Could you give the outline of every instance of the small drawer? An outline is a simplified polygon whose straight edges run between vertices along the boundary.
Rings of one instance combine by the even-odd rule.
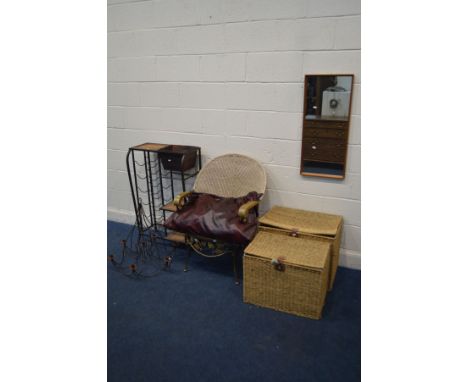
[[[313,139],[304,139],[303,144],[302,151],[304,160],[319,161],[332,162],[337,163],[341,163],[345,160],[346,152],[346,144],[345,140],[336,139],[318,138]]]
[[[310,139],[319,137],[320,138],[330,138],[345,139],[346,137],[347,130],[342,129],[328,128],[323,128],[305,127],[304,129],[303,138],[306,139]]]
[[[311,121],[306,121],[305,125],[304,126],[316,128],[320,128],[339,129],[346,129],[348,125],[348,121],[340,121],[320,120],[315,120]]]
[[[197,154],[197,148],[193,146],[188,146],[170,145],[163,149],[158,152],[163,166],[165,170],[180,171],[186,171],[194,167],[196,162]]]

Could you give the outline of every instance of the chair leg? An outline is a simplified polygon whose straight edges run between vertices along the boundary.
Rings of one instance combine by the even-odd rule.
[[[237,253],[235,250],[232,254],[233,266],[233,270],[235,282],[236,285],[239,285],[240,283],[239,277],[238,274],[237,263],[237,259],[236,257]]]
[[[188,247],[187,250],[187,254],[185,259],[184,272],[188,272],[189,270],[189,262],[191,254],[192,251],[190,247]]]

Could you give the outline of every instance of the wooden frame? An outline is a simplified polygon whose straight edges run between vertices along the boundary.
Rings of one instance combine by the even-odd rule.
[[[349,134],[352,106],[352,99],[354,83],[354,74],[306,74],[304,77],[304,89],[303,112],[302,120],[303,121],[301,153],[300,174],[304,176],[310,176],[337,179],[344,179],[346,172]],[[326,77],[329,76],[340,76],[351,77],[351,85],[348,115],[346,118],[308,120],[306,118],[308,107],[309,83],[308,79],[311,77]],[[342,166],[342,174],[338,174],[306,171],[304,169],[305,156],[311,155],[304,147],[309,143],[313,143],[316,141],[322,145],[322,157],[319,153],[313,161],[309,156],[308,161],[323,164],[324,168],[328,165],[333,165]]]

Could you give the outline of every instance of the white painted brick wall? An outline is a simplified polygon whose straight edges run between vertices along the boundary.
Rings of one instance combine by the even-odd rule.
[[[361,139],[360,116],[361,73],[360,66],[360,0],[108,0],[108,200],[109,216],[127,221],[133,212],[125,163],[127,147],[147,141],[198,145],[202,147],[204,161],[228,152],[244,153],[258,159],[265,167],[268,177],[268,188],[262,207],[263,212],[275,204],[344,215],[345,222],[342,245],[343,253],[352,254],[352,260],[343,264],[354,264],[360,255],[360,149]],[[302,124],[303,86],[304,74],[354,73],[355,77],[346,178],[342,181],[299,176],[299,168]]]
[[[245,80],[245,67],[246,53],[239,53],[237,54],[224,54],[204,55],[200,56],[200,71],[198,80],[212,82],[223,82],[227,81],[232,82]]]
[[[276,53],[251,53],[247,54],[246,77],[246,81],[253,82],[295,82],[302,75],[303,59],[303,52],[278,52]]]

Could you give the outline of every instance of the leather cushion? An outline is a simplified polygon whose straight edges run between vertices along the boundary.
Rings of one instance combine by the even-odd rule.
[[[226,198],[208,194],[194,192],[188,196],[185,205],[178,211],[173,213],[166,221],[165,226],[171,230],[223,241],[230,243],[247,244],[252,240],[256,233],[257,229],[257,217],[255,212],[255,208],[251,210],[245,223],[241,222],[238,213],[240,206],[249,201],[260,199],[261,195],[253,191],[244,197],[234,198]]]

